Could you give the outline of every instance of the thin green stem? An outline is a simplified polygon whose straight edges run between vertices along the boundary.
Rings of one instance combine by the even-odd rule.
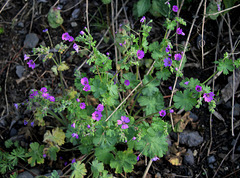
[[[211,75],[207,80],[202,83],[203,84],[205,84],[207,82],[219,72],[217,71]]]
[[[102,83],[102,80],[101,75],[99,71],[98,66],[96,66],[97,71],[101,81]]]
[[[60,72],[60,79],[61,85],[63,92],[64,97],[65,95],[65,90],[63,82],[63,75],[61,70]]]
[[[143,107],[141,107],[134,115],[133,117],[137,116],[139,113],[139,112],[143,110]],[[130,114],[131,116],[131,113]]]
[[[65,126],[67,126],[67,123],[66,123],[53,112],[50,110],[46,111],[55,118],[62,124]]]

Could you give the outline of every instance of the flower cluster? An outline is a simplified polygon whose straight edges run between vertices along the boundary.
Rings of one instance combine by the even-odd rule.
[[[75,40],[74,39],[72,36],[70,36],[68,32],[64,33],[62,35],[62,40],[71,42]]]
[[[129,126],[125,123],[129,123],[130,121],[130,119],[129,118],[125,116],[121,116],[121,120],[117,120],[117,124],[119,125],[123,125],[120,127],[123,129],[127,129],[128,127]]]
[[[212,101],[215,94],[212,92],[208,93],[204,93],[203,95],[203,99],[204,97],[205,102],[211,102]],[[202,91],[202,87],[200,85],[196,85],[195,89],[197,92],[201,92]]]
[[[101,104],[100,103],[97,107],[95,112],[93,113],[92,114],[92,119],[96,120],[97,121],[101,120],[102,114],[101,112],[104,110],[104,106]]]
[[[42,87],[40,90],[40,92],[43,94],[41,96],[45,99],[49,100],[51,102],[55,102],[55,97],[50,95],[51,94],[47,93],[47,88],[46,87]],[[31,92],[30,96],[28,96],[32,99],[39,94],[37,90],[32,89]]]
[[[81,79],[81,84],[85,86],[84,87],[83,90],[86,91],[90,91],[91,89],[91,85],[90,87],[88,79],[89,78],[85,77]]]

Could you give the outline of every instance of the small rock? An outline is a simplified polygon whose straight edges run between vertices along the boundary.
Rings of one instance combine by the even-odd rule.
[[[191,119],[192,117],[194,123],[195,122],[198,120],[198,116],[195,114],[191,112],[190,111],[190,115],[189,115]]]
[[[240,106],[237,102],[234,107],[234,116],[239,116],[240,114]],[[232,111],[231,112],[230,110],[229,115],[231,115]]]
[[[34,178],[34,176],[30,173],[26,171],[24,171],[24,172],[19,174],[18,177],[19,178]]]
[[[189,149],[188,149],[184,157],[184,160],[185,164],[192,165],[194,165],[194,159],[193,152]]]
[[[16,66],[16,73],[19,78],[22,78],[24,70],[25,70],[24,66]]]
[[[79,9],[75,9],[72,13],[72,19],[77,19],[80,13],[80,9],[78,8]]]
[[[185,144],[190,147],[197,146],[203,142],[203,137],[201,137],[197,131],[192,132],[188,131],[185,131],[181,132],[179,136],[180,138],[180,140],[179,140],[181,144]]]
[[[18,22],[17,26],[18,24],[18,26],[23,28],[24,27],[24,23],[22,22]]]
[[[16,135],[17,135],[17,130],[14,128],[13,127],[10,131],[10,137],[12,137]]]
[[[158,171],[157,174],[156,173],[155,178],[161,178],[161,175]]]
[[[215,156],[213,155],[207,158],[208,161],[208,164],[214,163],[216,160]]]
[[[74,27],[78,26],[77,25],[77,23],[75,22],[71,22],[71,26]]]
[[[24,47],[26,48],[30,48],[31,49],[36,47],[39,41],[39,40],[38,36],[34,33],[29,33],[31,34],[26,35],[24,42]]]
[[[214,169],[214,168],[213,164],[209,164],[209,168]]]

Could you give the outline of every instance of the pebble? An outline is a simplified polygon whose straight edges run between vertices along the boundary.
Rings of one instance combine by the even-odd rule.
[[[71,26],[74,27],[78,26],[77,25],[77,23],[75,22],[71,22]]]
[[[13,127],[10,131],[10,137],[12,137],[16,135],[17,135],[17,130],[14,128]]]
[[[184,157],[184,160],[185,164],[192,165],[194,165],[194,159],[193,152],[189,149],[188,149]]]
[[[240,106],[237,102],[234,106],[234,116],[239,116],[240,114]],[[230,111],[229,114],[230,116],[232,113],[232,111]]]
[[[19,78],[22,78],[24,70],[25,70],[24,66],[22,66],[18,65],[17,67],[16,65],[16,73]]]
[[[199,119],[197,115],[191,112],[190,111],[190,115],[189,115],[191,119],[192,117],[193,121],[194,122],[198,121],[198,119]]]
[[[216,160],[215,156],[213,155],[207,158],[208,164],[214,163]]]
[[[30,33],[26,35],[24,42],[24,47],[26,48],[30,48],[31,49],[36,47],[39,41],[39,39],[37,35],[38,34],[32,33]]]
[[[30,173],[28,171],[24,171],[24,172],[19,174],[18,177],[19,178],[34,178],[34,176]],[[35,168],[31,169],[30,170],[30,171],[37,175],[41,174],[40,173],[39,169]]]
[[[80,9],[78,8],[79,9],[75,9],[72,13],[72,19],[77,19],[80,13]]]
[[[181,144],[185,144],[190,147],[196,146],[200,145],[203,141],[203,137],[199,135],[200,134],[196,131],[192,132],[188,131],[182,131],[184,132],[180,133],[179,138],[180,136],[180,140],[179,140]]]

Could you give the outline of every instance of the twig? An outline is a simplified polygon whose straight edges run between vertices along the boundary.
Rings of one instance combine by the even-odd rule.
[[[8,4],[9,0],[7,0],[5,4],[3,6],[0,11],[0,15],[1,13],[7,4]]]
[[[30,26],[29,33],[31,33],[33,22],[34,15],[35,9],[35,0],[33,0],[32,13],[31,21]]]
[[[55,7],[59,2],[59,0],[58,0],[54,3],[53,7]]]
[[[144,170],[144,174],[142,178],[146,178],[146,176],[149,170],[151,165],[152,165],[152,159],[150,159],[150,160],[145,171]]]
[[[12,20],[12,21],[16,20],[14,19],[17,18],[17,17],[24,9],[28,4],[27,2],[23,7],[15,16]]]
[[[65,10],[60,11],[63,12],[63,13],[68,11],[72,9],[81,3],[82,3],[83,0],[80,0],[78,3],[74,4],[75,5]]]
[[[86,13],[87,27],[89,34],[90,32],[89,24],[88,13],[88,0],[86,0]]]
[[[203,0],[201,0],[201,1],[198,7],[197,11],[195,15],[195,18],[194,18],[189,32],[186,43],[184,49],[183,53],[182,58],[183,59],[188,45],[192,30],[196,20],[196,18],[198,15],[198,13],[203,2]],[[169,105],[169,107],[171,107],[173,96],[177,82],[178,78],[178,76],[176,76],[176,77],[172,91],[170,100]],[[170,116],[172,124],[173,129],[174,129],[173,124],[172,118],[172,114],[170,114]],[[181,68],[181,66],[183,61],[182,59],[179,66],[179,71]]]
[[[235,108],[234,104],[235,100],[234,102],[235,97],[234,99],[235,93],[235,69],[233,69],[233,79],[232,83],[233,81],[232,92],[232,107],[231,120],[232,136],[234,136],[234,123],[233,121],[234,117],[233,119],[234,115],[234,106]],[[229,39],[231,48],[232,58],[233,64],[235,59],[235,58],[233,54],[234,50],[233,47],[232,38],[230,26],[230,20],[229,13],[227,13],[228,20],[229,26]]]
[[[239,3],[238,5],[228,8],[218,12],[211,14],[206,14],[206,16],[209,16],[216,15],[223,12],[236,8],[240,6],[240,4]]]
[[[234,160],[234,156],[235,148],[239,138],[240,134],[240,131],[237,137],[233,146],[232,159],[231,157],[233,163]]]
[[[204,52],[204,43],[203,45],[204,41],[204,27],[205,21],[206,7],[206,1],[208,0],[205,0],[204,5],[204,13],[202,21],[202,30],[201,39],[202,37],[201,44],[202,58],[202,70],[204,67],[204,54],[203,56]]]
[[[8,101],[7,94],[6,93],[7,89],[6,86],[7,84],[7,80],[9,72],[10,65],[9,64],[7,71],[6,76],[4,89],[4,93],[6,104],[7,111],[7,115],[9,115]]]
[[[223,159],[221,162],[214,175],[213,178],[215,177],[217,173],[224,161],[233,150],[233,148],[232,148]]]
[[[113,1],[111,1],[111,5],[112,17],[112,30],[114,43],[116,43],[115,36],[115,32],[114,17],[114,12]],[[118,59],[118,54],[117,56],[118,50],[116,44],[114,45],[115,53],[115,62],[117,66]],[[117,72],[117,67],[116,68],[116,74]],[[116,27],[117,29],[117,25],[116,23]]]

